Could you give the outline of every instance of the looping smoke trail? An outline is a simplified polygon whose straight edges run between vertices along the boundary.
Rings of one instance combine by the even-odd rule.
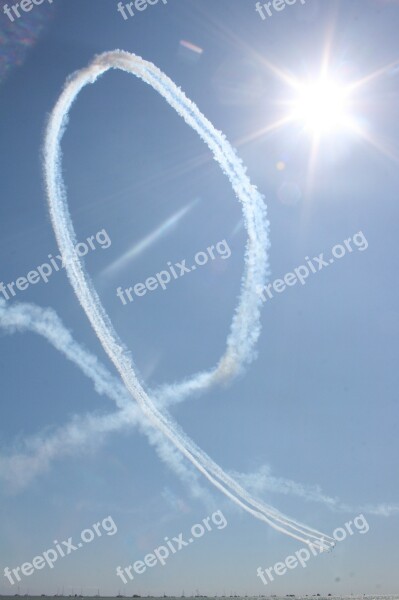
[[[263,198],[249,180],[242,164],[225,138],[171,80],[154,65],[133,54],[120,51],[113,51],[98,56],[88,67],[77,72],[69,79],[50,116],[44,144],[44,168],[50,214],[59,248],[66,261],[66,270],[73,289],[104,349],[120,374],[126,387],[154,428],[165,435],[174,445],[213,485],[244,510],[278,530],[305,543],[317,544],[325,548],[333,545],[332,539],[280,513],[276,509],[257,501],[191,441],[165,410],[160,412],[139,381],[129,352],[117,335],[90,279],[75,252],[76,236],[68,207],[67,196],[62,176],[60,143],[67,124],[70,108],[82,88],[112,68],[123,70],[141,79],[159,93],[206,143],[229,180],[241,204],[248,236],[245,257],[245,266],[239,302],[234,315],[225,352],[214,370],[193,377],[174,389],[174,397],[178,399],[194,387],[202,391],[239,373],[253,357],[255,344],[260,334],[260,311],[261,301],[256,290],[264,284],[267,273],[268,225]]]

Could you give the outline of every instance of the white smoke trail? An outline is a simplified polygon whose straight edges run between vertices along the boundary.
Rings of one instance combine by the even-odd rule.
[[[399,514],[399,504],[394,504],[382,503],[374,505],[369,504],[356,506],[345,503],[337,497],[333,497],[329,496],[323,492],[319,485],[305,485],[289,479],[274,476],[269,466],[264,465],[255,472],[249,473],[230,472],[230,474],[254,493],[259,494],[266,492],[276,493],[298,497],[306,501],[322,504],[334,512],[345,513],[365,513],[376,516],[383,517],[388,517]]]
[[[61,253],[66,259],[67,273],[73,288],[88,318],[104,349],[120,374],[126,387],[154,428],[163,433],[175,446],[211,483],[233,501],[255,517],[266,522],[277,530],[306,543],[316,543],[326,546],[333,544],[331,538],[283,515],[273,508],[255,500],[189,439],[165,410],[161,414],[138,379],[130,354],[117,335],[81,262],[74,252],[76,237],[68,208],[67,197],[62,177],[60,143],[67,124],[70,108],[82,88],[112,68],[123,70],[136,76],[154,88],[199,135],[212,151],[215,158],[229,179],[242,207],[248,238],[240,299],[234,315],[225,353],[214,370],[193,377],[175,390],[175,397],[185,394],[190,386],[204,390],[218,382],[224,381],[235,375],[253,358],[255,345],[260,333],[260,310],[261,302],[256,290],[264,284],[267,272],[268,226],[263,198],[251,184],[240,161],[222,134],[218,132],[176,85],[154,65],[132,54],[120,50],[99,55],[88,67],[77,72],[69,79],[50,116],[44,145],[45,177],[51,219]]]

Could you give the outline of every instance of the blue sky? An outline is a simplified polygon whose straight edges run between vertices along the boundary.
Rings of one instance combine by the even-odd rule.
[[[67,540],[111,514],[118,528],[117,535],[100,538],[49,568],[24,578],[20,592],[54,593],[58,590],[131,594],[193,593],[226,594],[398,593],[396,576],[399,490],[396,474],[398,450],[397,363],[399,325],[397,269],[398,109],[398,43],[399,7],[395,2],[312,0],[288,8],[263,21],[255,11],[255,2],[244,0],[168,0],[124,21],[114,0],[55,0],[52,12],[45,4],[23,15],[25,57],[3,10],[0,15],[1,55],[8,68],[1,82],[1,282],[15,281],[58,253],[47,209],[42,172],[42,145],[46,121],[68,75],[88,64],[95,54],[119,48],[149,59],[175,81],[237,149],[252,181],[265,196],[271,227],[271,281],[306,263],[305,257],[331,256],[331,248],[362,231],[369,247],[351,253],[264,303],[257,359],[238,380],[172,407],[172,414],[184,430],[227,471],[250,475],[259,489],[262,466],[274,477],[257,495],[284,512],[328,534],[363,511],[371,531],[350,537],[332,552],[314,559],[306,569],[295,569],[266,588],[256,575],[257,566],[270,567],[302,546],[237,509],[202,478],[200,498],[165,465],[137,428],[94,438],[89,448],[80,446],[16,488],[10,468],[0,482],[0,593],[16,593],[1,572],[32,560],[59,540]],[[79,241],[105,229],[112,244],[88,253],[85,264],[118,333],[130,349],[137,368],[148,386],[177,381],[214,365],[222,353],[240,288],[245,242],[240,208],[229,183],[202,142],[152,89],[129,75],[113,71],[79,94],[63,142],[63,170]],[[2,401],[0,405],[1,457],[13,455],[33,436],[45,437],[77,415],[110,413],[115,408],[71,362],[35,333],[1,334]],[[331,69],[350,83],[391,65],[357,91],[353,110],[362,128],[380,149],[350,131],[323,136],[310,177],[311,138],[296,123],[261,133],[282,116],[290,90],[271,64],[300,80],[317,75],[329,41]],[[53,308],[74,336],[115,375],[69,284],[64,270],[18,294],[15,300]],[[225,529],[213,531],[125,587],[114,573],[117,565],[129,565],[220,508],[229,523]],[[126,288],[153,276],[168,264],[187,259],[225,239],[232,253],[227,260],[219,257],[162,290],[156,290],[124,306],[115,294],[118,286]],[[109,266],[176,214],[181,216],[140,253],[115,270]],[[300,498],[298,485],[337,500],[334,510],[324,502]],[[200,55],[181,47],[184,39],[204,49]],[[383,503],[390,517],[374,514]]]

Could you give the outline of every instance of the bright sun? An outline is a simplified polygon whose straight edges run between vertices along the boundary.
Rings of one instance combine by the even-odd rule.
[[[309,182],[311,181],[316,167],[318,155],[322,145],[327,147],[327,155],[332,157],[336,150],[343,151],[352,136],[358,137],[395,163],[399,163],[399,157],[392,146],[378,136],[369,126],[369,119],[365,111],[371,100],[361,96],[361,91],[375,83],[378,79],[389,76],[399,65],[398,59],[367,74],[358,79],[350,80],[348,78],[352,71],[356,72],[357,66],[350,63],[343,64],[342,69],[333,65],[330,69],[330,55],[332,51],[332,42],[329,38],[321,60],[320,71],[310,78],[308,67],[306,78],[301,78],[260,56],[260,60],[282,84],[289,88],[288,93],[276,100],[276,105],[279,106],[278,117],[273,121],[241,139],[239,143],[246,143],[263,137],[284,127],[291,127],[293,143],[297,142],[301,133],[306,132],[311,139],[309,158]],[[286,165],[284,161],[278,161],[277,170],[284,170]]]
[[[316,82],[299,85],[297,88],[297,96],[293,103],[293,110],[292,117],[304,124],[306,130],[317,135],[334,132],[349,123],[348,92],[344,86],[329,80],[323,79]]]

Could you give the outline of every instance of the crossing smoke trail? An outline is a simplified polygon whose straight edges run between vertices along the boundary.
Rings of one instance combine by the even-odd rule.
[[[6,456],[0,456],[0,477],[15,486],[27,485],[37,474],[45,470],[54,458],[72,453],[83,446],[92,444],[93,438],[98,444],[100,435],[119,431],[123,428],[138,426],[145,433],[161,459],[190,486],[190,490],[193,495],[209,502],[204,491],[197,483],[191,471],[187,470],[180,454],[173,451],[171,444],[155,430],[148,426],[138,407],[132,403],[126,389],[97,359],[74,340],[57,315],[52,309],[44,309],[33,304],[21,303],[10,305],[0,299],[0,328],[9,333],[31,331],[42,336],[92,380],[97,393],[107,395],[121,409],[117,413],[102,415],[90,415],[73,419],[71,423],[59,428],[52,434],[45,437],[36,436],[25,441],[25,452],[18,451]],[[286,494],[291,494],[310,501],[319,502],[336,511],[343,512],[361,512],[386,517],[399,512],[399,506],[390,504],[369,505],[353,507],[343,503],[337,498],[326,496],[318,486],[305,486],[289,480],[274,477],[268,467],[262,467],[259,471],[250,474],[232,473],[235,478],[258,492],[269,491]]]
[[[108,396],[120,410],[116,413],[101,415],[90,415],[74,419],[64,427],[59,428],[53,433],[45,437],[38,435],[25,441],[23,452],[19,450],[5,457],[0,455],[0,476],[16,488],[25,485],[39,473],[47,469],[51,461],[59,456],[71,454],[78,448],[91,444],[94,438],[97,444],[101,435],[118,431],[124,428],[138,426],[155,448],[159,457],[184,481],[189,484],[192,495],[196,497],[201,496],[209,503],[204,490],[198,485],[191,471],[187,469],[182,456],[159,431],[150,426],[138,406],[131,401],[131,397],[124,385],[101,364],[96,357],[75,341],[54,310],[27,303],[8,304],[0,298],[0,329],[8,333],[31,331],[45,338],[51,345],[79,368],[94,384],[94,388],[99,394]]]
[[[135,75],[156,90],[197,133],[209,147],[222,170],[228,177],[242,207],[248,238],[245,256],[245,265],[240,298],[233,319],[225,353],[213,370],[192,377],[174,388],[169,388],[169,395],[177,399],[185,397],[192,388],[203,391],[236,375],[254,357],[254,347],[260,333],[260,298],[255,290],[264,285],[267,272],[268,226],[263,198],[249,180],[241,163],[225,138],[201,113],[198,109],[170,79],[151,63],[127,52],[113,51],[98,56],[88,67],[77,72],[69,79],[50,116],[46,132],[44,148],[44,169],[51,220],[61,253],[65,256],[67,273],[73,289],[104,349],[120,374],[126,387],[154,428],[163,433],[174,445],[213,485],[244,510],[281,532],[308,544],[313,543],[326,548],[333,545],[333,540],[319,532],[283,515],[273,508],[255,500],[244,489],[193,443],[165,410],[160,411],[139,381],[129,352],[118,337],[82,263],[75,255],[76,236],[68,207],[66,191],[62,177],[60,144],[67,124],[69,111],[80,90],[113,67]]]
[[[107,395],[120,409],[118,413],[94,416],[90,415],[73,421],[65,427],[57,429],[53,435],[48,436],[44,439],[39,436],[28,440],[26,444],[25,453],[18,452],[6,457],[0,456],[0,476],[14,485],[26,485],[37,473],[46,469],[52,459],[58,456],[73,453],[75,448],[90,444],[94,437],[98,443],[98,435],[118,431],[124,427],[139,426],[156,450],[160,458],[180,476],[188,484],[193,495],[197,497],[201,496],[207,501],[204,490],[200,488],[191,472],[186,469],[180,454],[174,452],[168,440],[156,430],[149,426],[137,406],[131,402],[131,398],[126,389],[96,358],[75,341],[52,309],[44,309],[33,304],[21,303],[10,305],[0,299],[0,328],[9,333],[31,331],[42,336],[92,380],[98,393]]]
[[[204,488],[200,486],[194,472],[188,469],[183,457],[161,433],[150,426],[137,405],[133,404],[125,386],[102,365],[99,360],[75,340],[54,311],[49,308],[45,309],[33,304],[21,303],[9,304],[0,298],[0,329],[10,334],[20,332],[31,331],[43,337],[56,349],[79,368],[93,382],[95,390],[101,395],[107,395],[120,409],[114,413],[74,417],[72,421],[50,433],[35,435],[24,440],[23,448],[13,449],[5,455],[0,455],[0,478],[7,481],[14,487],[26,486],[36,476],[48,468],[53,459],[72,454],[83,447],[101,443],[104,435],[137,426],[144,433],[162,461],[166,464],[189,486],[190,492],[194,497],[200,498],[210,506],[211,501]],[[279,477],[275,477],[268,466],[263,466],[257,472],[246,474],[235,472],[229,474],[258,494],[268,491],[285,495],[289,494],[309,501],[321,503],[334,511],[350,513],[367,513],[372,515],[388,517],[399,513],[399,505],[383,503],[376,505],[351,506],[323,493],[319,486],[307,486]],[[162,399],[165,405],[173,401],[170,395]]]
[[[108,396],[120,410],[115,413],[103,415],[89,415],[73,419],[71,423],[59,428],[53,433],[44,437],[40,435],[25,440],[23,451],[18,450],[7,456],[0,456],[0,477],[15,487],[26,486],[37,474],[46,470],[53,459],[73,453],[78,448],[92,445],[93,438],[99,444],[99,436],[118,431],[124,428],[138,426],[156,449],[158,456],[188,485],[193,496],[202,498],[207,504],[211,503],[204,489],[199,486],[192,472],[186,468],[181,454],[177,452],[167,439],[147,423],[138,406],[132,403],[126,388],[100,363],[96,357],[75,341],[54,310],[27,303],[17,303],[11,305],[0,299],[0,328],[8,333],[31,331],[43,337],[94,382],[95,389],[99,394]],[[276,487],[273,478],[269,475],[274,491],[285,492],[286,483],[281,483]],[[263,472],[255,475],[258,488],[261,481],[267,489]],[[234,477],[251,480],[251,476],[236,473]]]

